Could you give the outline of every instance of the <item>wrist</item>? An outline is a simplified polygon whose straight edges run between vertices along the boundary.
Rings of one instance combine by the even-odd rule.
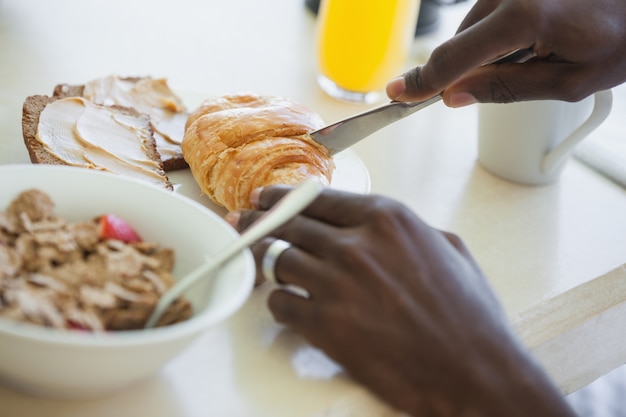
[[[467,415],[475,415],[517,417],[527,416],[540,417],[576,417],[574,413],[565,400],[562,394],[550,379],[538,362],[532,357],[520,343],[514,343],[506,348],[498,346],[489,358],[485,358],[485,363],[477,373],[480,379],[476,385],[475,400],[472,409]]]

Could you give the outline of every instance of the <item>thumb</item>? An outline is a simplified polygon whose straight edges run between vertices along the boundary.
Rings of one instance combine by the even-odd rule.
[[[386,94],[391,100],[404,101],[422,101],[437,94],[442,90],[425,84],[421,75],[422,71],[422,67],[416,67],[406,72],[400,76],[390,81],[386,87]]]
[[[443,99],[445,104],[451,107],[460,107],[478,102],[485,103],[505,103],[522,101],[551,99],[569,101],[579,101],[595,91],[594,86],[587,82],[583,82],[584,74],[578,67],[570,63],[562,62],[551,62],[538,60],[520,64],[505,64],[478,68],[454,83],[443,92]]]

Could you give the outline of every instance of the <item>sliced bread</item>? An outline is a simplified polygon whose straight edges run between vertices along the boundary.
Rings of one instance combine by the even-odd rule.
[[[103,170],[142,179],[169,189],[174,189],[165,172],[160,156],[157,150],[149,117],[133,109],[117,106],[100,106],[79,97],[58,98],[41,95],[27,97],[23,105],[22,120],[22,127],[24,142],[33,163],[68,165]]]
[[[83,97],[97,104],[116,105],[133,108],[150,116],[157,148],[161,156],[164,170],[170,171],[188,168],[181,150],[181,144],[184,133],[184,128],[188,114],[181,100],[169,87],[164,79],[154,79],[150,77],[125,77],[109,76],[90,81],[84,85],[76,85],[62,84],[55,86],[53,96],[59,98],[74,96]]]

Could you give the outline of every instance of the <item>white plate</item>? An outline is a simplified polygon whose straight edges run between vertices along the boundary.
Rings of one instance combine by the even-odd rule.
[[[358,193],[369,193],[371,188],[370,176],[368,170],[363,162],[354,151],[347,149],[334,156],[334,159],[336,167],[331,182],[331,187],[340,190]],[[202,194],[189,169],[168,172],[168,176],[175,187],[176,192],[192,199],[202,204],[213,211],[222,216],[226,214],[226,209],[217,205],[210,200],[208,196]]]

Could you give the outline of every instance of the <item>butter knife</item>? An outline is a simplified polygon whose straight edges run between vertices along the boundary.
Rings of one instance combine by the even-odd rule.
[[[443,95],[441,93],[425,100],[417,102],[404,102],[392,101],[383,105],[352,116],[309,133],[317,142],[323,144],[332,154],[336,154],[360,141],[386,126],[406,117],[441,100]],[[484,65],[508,63],[508,62],[521,63],[535,56],[533,49],[519,49],[484,64]]]

